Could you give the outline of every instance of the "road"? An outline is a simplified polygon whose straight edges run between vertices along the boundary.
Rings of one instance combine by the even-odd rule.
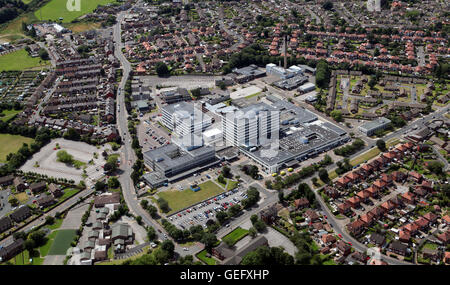
[[[122,48],[124,45],[121,38],[121,23],[127,12],[127,11],[120,13],[117,17],[117,22],[113,29],[113,36],[115,44],[115,55],[119,60],[121,64],[123,72],[123,76],[119,86],[117,97],[117,125],[119,133],[122,137],[123,145],[121,149],[121,157],[123,162],[120,168],[122,172],[119,178],[122,186],[122,192],[126,203],[131,213],[132,213],[136,216],[141,216],[144,223],[148,226],[150,226],[157,230],[158,239],[162,240],[166,239],[165,235],[175,243],[175,252],[182,256],[188,255],[190,253],[183,250],[184,249],[169,237],[161,225],[151,218],[149,214],[141,207],[137,198],[137,193],[135,187],[131,178],[132,168],[131,166],[135,163],[136,157],[130,141],[131,136],[128,130],[128,114],[125,105],[125,95],[124,93],[125,85],[132,69],[130,63],[125,57],[122,52]],[[189,252],[201,250],[201,246],[193,246]]]

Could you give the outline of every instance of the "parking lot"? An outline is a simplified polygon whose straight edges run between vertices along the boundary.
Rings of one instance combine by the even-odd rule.
[[[140,144],[143,148],[144,152],[161,146],[170,143],[171,139],[170,136],[163,127],[158,124],[156,119],[159,115],[156,113],[151,113],[146,115],[142,119],[141,123],[138,127],[138,136]]]
[[[215,214],[216,214],[220,211],[226,211],[230,207],[236,204],[239,204],[243,199],[247,198],[246,190],[241,185],[239,187],[227,192],[211,198],[199,204],[193,206],[188,209],[182,211],[178,213],[172,215],[168,217],[170,221],[178,227],[182,229],[187,229],[191,227],[191,226],[200,225],[206,228],[206,221],[209,219],[214,219]]]

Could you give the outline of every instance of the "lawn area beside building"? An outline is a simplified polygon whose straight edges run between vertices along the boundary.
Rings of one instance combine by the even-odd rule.
[[[207,181],[198,185],[201,190],[194,192],[189,188],[185,190],[181,191],[175,189],[161,192],[157,194],[161,198],[165,199],[169,204],[171,211],[167,214],[171,214],[189,206],[214,196],[218,195],[225,191],[222,189],[212,181]]]
[[[9,153],[14,153],[18,151],[23,144],[24,143],[30,144],[35,141],[33,140],[35,139],[25,137],[18,135],[4,134],[0,134],[0,162],[6,162],[6,158]]]
[[[216,265],[217,263],[217,262],[214,258],[205,256],[208,254],[206,250],[206,249],[200,252],[196,255],[198,259],[204,262],[205,264],[210,265]]]
[[[249,231],[240,227],[238,227],[230,233],[223,237],[222,240],[228,244],[229,245],[233,245],[237,243],[240,240],[249,234]]]
[[[15,51],[5,55],[0,56],[0,71],[23,70],[31,69],[40,67],[41,68],[45,67],[49,65],[49,61],[45,61],[38,57],[32,58],[25,49],[20,49],[22,50]]]

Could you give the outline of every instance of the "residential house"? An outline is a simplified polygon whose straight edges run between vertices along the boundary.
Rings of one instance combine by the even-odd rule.
[[[36,194],[41,192],[45,190],[46,188],[46,182],[44,181],[39,181],[41,182],[36,182],[31,184],[30,187],[29,187],[33,194]]]
[[[410,171],[408,175],[408,179],[412,181],[417,183],[421,183],[422,179],[423,178],[421,174],[415,171]]]
[[[437,239],[443,243],[445,245],[447,245],[449,243],[450,237],[450,232],[448,229],[447,231],[442,233],[438,235],[437,234]]]
[[[399,241],[409,243],[410,239],[411,239],[411,235],[408,231],[402,230],[400,230],[398,235],[399,237]]]
[[[341,240],[340,239],[337,243],[337,246],[336,246],[340,254],[343,254],[341,255],[346,256],[350,254],[351,252],[351,246],[349,245],[345,242]]]
[[[26,188],[26,187],[25,183],[21,177],[18,177],[14,178],[14,179],[13,183],[17,191],[21,192],[25,190]]]
[[[387,249],[389,251],[399,255],[406,256],[408,247],[407,245],[399,241],[393,241],[389,246]]]
[[[334,235],[330,234],[323,234],[321,238],[322,242],[327,246],[328,246],[336,242],[336,237]]]
[[[11,212],[10,217],[14,222],[19,223],[25,220],[32,215],[31,211],[29,207],[25,205],[24,205],[20,207],[12,213]]]
[[[344,215],[350,213],[351,211],[351,206],[347,201],[343,203],[338,205],[338,209],[340,213]]]
[[[382,247],[384,244],[386,240],[384,236],[380,234],[376,233],[374,233],[370,235],[369,240],[372,243],[380,247]]]
[[[305,217],[308,222],[314,222],[318,220],[319,220],[319,216],[318,215],[314,210],[308,209],[304,214]]]
[[[57,198],[63,195],[63,192],[60,187],[56,185],[53,183],[51,183],[48,187],[49,192],[53,195],[54,198]]]
[[[400,196],[403,202],[409,204],[414,205],[415,203],[415,195],[413,193],[409,192],[406,192],[404,193]]]
[[[308,207],[309,205],[309,200],[304,197],[300,199],[296,199],[294,202],[296,209]]]
[[[441,257],[440,251],[436,248],[433,249],[429,248],[423,248],[422,253],[423,258],[427,258],[431,259],[431,260],[436,262],[440,261]]]
[[[358,196],[354,196],[350,198],[347,201],[350,206],[355,209],[359,207],[360,205],[361,200],[360,199]]]
[[[9,246],[1,247],[0,250],[0,258],[2,261],[6,261],[12,258],[18,254],[23,251],[24,247],[24,240],[21,238],[18,239],[13,241],[14,242],[8,245]]]
[[[357,220],[348,224],[347,227],[348,231],[355,236],[357,236],[362,233],[365,227],[364,222],[359,219],[357,219]]]
[[[114,245],[114,250],[116,253],[120,252],[124,252],[125,250],[126,245],[128,245],[133,244],[134,238],[134,234],[130,226],[126,224],[119,223],[112,226],[112,232],[111,239]]]
[[[52,205],[56,202],[53,196],[49,195],[45,195],[45,196],[40,197],[37,201],[38,206],[41,207],[45,208]]]
[[[0,233],[2,233],[9,229],[13,226],[11,219],[8,217],[4,217],[0,219]]]
[[[14,179],[14,176],[13,175],[10,175],[6,176],[0,177],[0,186],[7,186],[12,184]]]
[[[418,231],[419,230],[419,226],[415,223],[410,223],[406,225],[401,228],[403,230],[407,232],[411,235],[415,235]]]
[[[418,227],[420,231],[421,230],[423,231],[427,229],[429,225],[429,221],[423,217],[421,217],[415,221],[415,223]]]

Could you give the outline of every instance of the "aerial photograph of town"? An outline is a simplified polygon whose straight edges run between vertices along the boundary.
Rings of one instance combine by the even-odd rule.
[[[158,265],[195,269],[175,278],[212,280],[215,268],[257,265],[262,272],[221,272],[223,279],[266,279],[271,266],[330,265],[450,265],[450,41],[450,2],[446,0],[0,0],[0,265],[0,269],[24,265]]]

